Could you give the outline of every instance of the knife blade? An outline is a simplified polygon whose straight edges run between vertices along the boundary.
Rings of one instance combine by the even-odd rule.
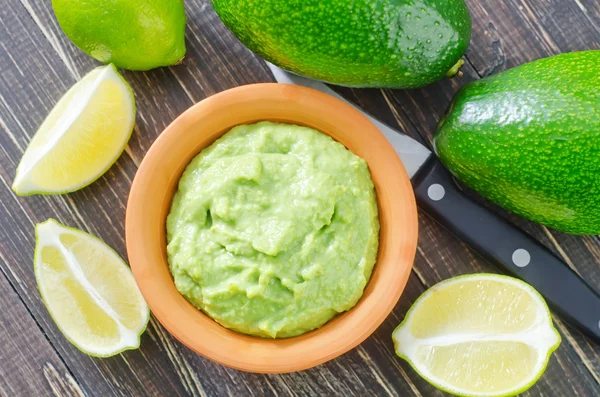
[[[514,225],[468,198],[455,184],[452,176],[436,156],[422,144],[382,123],[346,100],[322,82],[309,79],[287,72],[266,62],[277,82],[285,84],[293,84],[312,88],[330,95],[354,107],[369,119],[385,136],[396,151],[404,165],[411,179],[419,207],[445,228],[466,243],[480,255],[506,272],[523,280],[533,286],[542,294],[553,310],[600,344],[600,295],[563,261],[532,237]]]

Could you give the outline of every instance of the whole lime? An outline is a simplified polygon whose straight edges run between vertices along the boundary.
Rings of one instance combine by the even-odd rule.
[[[134,70],[148,70],[153,68],[175,64],[183,58],[186,52],[184,36],[186,20],[183,0],[52,0],[53,8],[60,26],[72,42],[87,54],[104,63],[112,63],[120,68]]]

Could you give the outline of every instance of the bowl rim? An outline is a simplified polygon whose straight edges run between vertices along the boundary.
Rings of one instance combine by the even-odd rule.
[[[410,180],[395,150],[379,130],[356,108],[338,99],[310,88],[273,83],[262,83],[236,87],[211,96],[192,106],[173,121],[154,142],[141,163],[132,184],[126,211],[126,245],[131,268],[141,292],[155,317],[177,339],[198,354],[229,367],[250,372],[267,373],[283,373],[307,369],[328,361],[354,348],[372,334],[392,311],[407,283],[417,249],[418,227],[416,203]],[[338,315],[320,328],[297,337],[282,339],[267,339],[241,334],[225,328],[194,307],[177,292],[169,270],[166,254],[166,217],[181,174],[192,158],[235,125],[249,124],[266,120],[309,126],[330,136],[367,161],[375,185],[381,229],[379,252],[373,272],[360,300],[352,309]]]

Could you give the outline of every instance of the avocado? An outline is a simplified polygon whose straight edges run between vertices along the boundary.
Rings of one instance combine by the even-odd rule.
[[[471,21],[468,9],[463,0],[218,0],[212,0],[213,7],[224,23],[243,44],[260,56],[282,68],[300,75],[334,84],[357,87],[412,88],[424,86],[440,79],[447,74],[451,78],[462,64],[461,58],[467,48],[471,34]]]
[[[517,214],[560,231],[576,234],[600,234],[600,50],[563,54],[529,63],[466,85],[458,92],[441,122],[434,138],[435,149],[444,164],[461,180],[488,199]]]

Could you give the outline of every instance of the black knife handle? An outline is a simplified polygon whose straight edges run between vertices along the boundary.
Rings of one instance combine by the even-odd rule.
[[[478,253],[507,272],[530,284],[544,296],[550,306],[565,319],[572,323],[600,343],[600,296],[565,263],[533,238],[512,224],[476,203],[463,194],[455,184],[450,173],[442,164],[437,157],[432,155],[413,180],[417,201],[422,209],[443,226],[473,248]]]

